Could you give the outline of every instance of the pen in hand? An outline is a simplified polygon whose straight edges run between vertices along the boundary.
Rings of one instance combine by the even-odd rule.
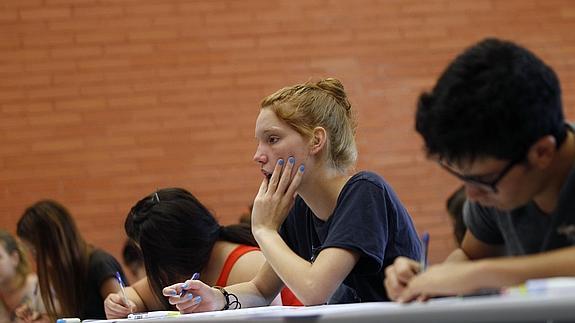
[[[38,305],[38,301],[37,301],[39,289],[39,282],[36,282],[36,285],[34,289],[33,296],[30,306],[32,311],[35,312],[39,312]]]
[[[26,307],[20,307],[15,310],[17,316],[21,318],[26,317],[25,321],[31,320],[33,321],[39,319],[41,315],[40,310],[38,307],[39,285],[39,282],[37,280],[33,293],[30,298],[26,303]],[[25,310],[19,312],[20,308],[25,308]]]
[[[129,304],[128,299],[125,292],[125,285],[119,272],[116,272],[116,277],[120,286],[121,293],[125,304],[130,308],[130,312],[132,312],[132,310]]]
[[[424,232],[421,238],[422,250],[422,252],[420,260],[420,272],[424,272],[427,268],[428,264],[428,256],[429,242],[430,236],[428,232]]]
[[[184,289],[185,284],[184,286],[183,284],[182,289],[179,295],[180,298],[187,294],[187,290]],[[191,280],[195,280],[199,279],[200,275],[199,273],[194,273],[191,278]]]

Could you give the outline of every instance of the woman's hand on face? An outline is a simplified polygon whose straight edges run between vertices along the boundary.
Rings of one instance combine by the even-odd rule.
[[[178,283],[165,287],[162,292],[164,296],[168,297],[169,303],[176,306],[177,309],[182,313],[187,313],[202,312],[220,310],[225,306],[223,294],[219,290],[212,288],[199,280],[191,279],[183,283]]]
[[[287,163],[282,159],[278,160],[272,175],[270,179],[264,178],[254,202],[252,212],[252,228],[255,232],[260,229],[277,231],[284,221],[288,213],[294,202],[296,191],[301,182],[304,170],[304,164],[299,166],[293,178],[290,177],[295,166],[295,157],[289,157]]]

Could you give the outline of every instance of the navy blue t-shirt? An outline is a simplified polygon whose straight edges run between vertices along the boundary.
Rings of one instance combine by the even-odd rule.
[[[362,171],[351,177],[340,192],[335,209],[330,217],[325,222],[316,217],[311,210],[299,196],[281,228],[280,233],[287,245],[299,256],[311,262],[322,249],[334,247],[350,250],[360,255],[359,261],[327,303],[340,303],[382,301],[389,300],[383,284],[385,267],[393,263],[394,259],[400,255],[416,260],[420,259],[421,245],[410,216],[390,186],[378,174]]]

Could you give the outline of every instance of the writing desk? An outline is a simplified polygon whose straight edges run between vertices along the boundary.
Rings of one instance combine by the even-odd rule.
[[[373,322],[399,323],[436,322],[523,322],[575,322],[575,292],[549,295],[501,296],[483,296],[463,298],[450,298],[438,299],[425,303],[415,303],[402,305],[393,303],[367,303],[302,307],[267,307],[195,314],[176,317],[152,320],[137,320],[137,323],[181,323],[185,322],[202,323],[225,322],[247,322],[270,323],[286,322],[291,323],[337,323],[350,322],[354,323]]]

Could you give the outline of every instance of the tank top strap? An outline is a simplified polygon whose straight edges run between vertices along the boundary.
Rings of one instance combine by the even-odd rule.
[[[240,245],[234,249],[228,256],[221,271],[220,275],[216,283],[217,286],[227,286],[227,282],[231,271],[234,265],[240,257],[249,252],[255,251],[259,251],[259,247],[244,245]]]

